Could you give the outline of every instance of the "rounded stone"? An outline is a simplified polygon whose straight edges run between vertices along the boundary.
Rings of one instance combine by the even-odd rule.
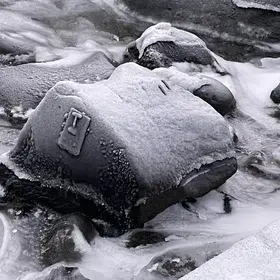
[[[273,102],[277,104],[279,104],[280,102],[280,82],[279,84],[271,93],[270,97]]]
[[[209,104],[217,111],[222,115],[225,115],[233,110],[236,106],[236,101],[233,95],[229,89],[220,82],[214,79],[206,77],[209,79],[209,83],[206,84],[202,86],[193,92],[194,95],[199,97],[205,101]]]

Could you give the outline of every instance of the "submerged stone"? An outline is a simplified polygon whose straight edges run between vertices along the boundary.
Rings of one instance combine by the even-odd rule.
[[[176,84],[167,84],[153,72],[133,63],[128,63],[117,68],[108,80],[89,85],[84,85],[71,82],[61,82],[51,89],[29,119],[22,131],[17,146],[8,154],[11,161],[33,177],[33,182],[25,181],[25,188],[12,182],[8,185],[7,198],[11,192],[21,200],[32,201],[46,205],[60,212],[66,213],[79,211],[92,218],[98,227],[105,229],[104,234],[118,235],[130,228],[138,227],[171,205],[187,198],[200,196],[221,185],[236,172],[236,160],[230,132],[224,118],[205,102]]]

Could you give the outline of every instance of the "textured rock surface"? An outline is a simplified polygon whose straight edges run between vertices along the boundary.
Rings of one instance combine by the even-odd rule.
[[[280,103],[280,83],[271,93],[270,97],[273,102],[277,104]]]
[[[66,212],[80,207],[82,212],[98,219],[102,218],[116,227],[122,229],[141,224],[150,219],[167,207],[182,200],[186,197],[194,197],[202,195],[225,182],[236,170],[236,161],[229,129],[223,118],[209,105],[182,88],[173,84],[169,87],[154,73],[133,63],[128,63],[117,68],[109,79],[92,85],[82,85],[70,82],[59,82],[47,95],[34,112],[22,131],[17,147],[10,153],[11,160],[41,181],[41,187],[36,192],[38,185],[34,184],[31,198],[44,192],[44,198],[36,200],[49,204],[56,209]],[[60,205],[46,194],[51,186],[60,198]],[[69,179],[65,180],[50,180],[57,177]],[[75,120],[77,114],[82,116]]]
[[[278,279],[280,271],[278,265],[280,258],[279,249],[280,243],[279,236],[280,224],[279,222],[275,222],[262,230],[261,232],[254,236],[249,237],[235,244],[228,250],[214,258],[181,279],[182,280],[199,280],[203,279],[212,280],[220,280],[243,279],[253,280],[257,279],[259,280]]]
[[[108,78],[115,68],[103,53],[97,52],[90,57],[86,62],[71,67],[59,68],[54,68],[45,66],[38,63],[7,67],[0,68],[0,102],[3,107],[11,109],[16,106],[21,106],[23,111],[36,107],[50,88],[60,81],[69,80],[84,83],[94,82],[103,79]]]

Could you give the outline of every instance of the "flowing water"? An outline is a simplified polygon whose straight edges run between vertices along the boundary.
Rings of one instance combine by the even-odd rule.
[[[161,257],[167,258],[171,264],[179,264],[189,257],[195,260],[196,266],[227,249],[237,241],[258,231],[265,226],[280,218],[280,193],[279,189],[280,169],[280,150],[279,146],[280,122],[280,110],[269,98],[270,92],[280,83],[280,59],[264,58],[255,60],[250,63],[229,62],[217,56],[217,61],[231,74],[222,76],[207,69],[203,73],[221,81],[231,90],[237,101],[237,111],[234,117],[227,118],[228,123],[234,130],[239,140],[236,149],[240,168],[237,173],[218,189],[198,199],[196,203],[189,203],[187,210],[180,204],[171,207],[146,224],[140,232],[152,232],[158,234],[160,241],[154,244],[142,245],[130,248],[126,246],[132,231],[118,238],[96,238],[91,246],[87,246],[82,237],[77,234],[74,238],[85,253],[83,261],[74,265],[79,267],[83,275],[91,279],[166,279]],[[128,12],[122,4],[114,5],[115,1],[88,0],[1,0],[0,8],[0,36],[12,40],[25,51],[35,50],[37,62],[56,59],[56,63],[44,63],[50,67],[67,66],[83,62],[93,52],[98,49],[119,62],[126,43],[133,39],[131,35],[133,28],[128,32],[129,36],[120,38],[116,35],[127,33],[123,31],[116,33],[118,27],[106,28],[114,22],[119,22],[120,28],[128,29],[129,25],[143,24],[152,21]],[[32,279],[38,274],[36,266],[27,265],[19,256],[21,249],[20,236],[15,229],[15,222],[9,220],[8,215],[0,214],[0,240],[2,244],[0,254],[0,277],[5,280]],[[20,131],[3,119],[0,123],[0,153],[6,152],[12,148]],[[232,211],[227,214],[224,210],[224,198],[226,193],[230,199]],[[177,65],[183,71],[185,65]],[[178,279],[181,275],[175,275],[173,279]],[[98,20],[105,16],[106,20]],[[25,16],[31,16],[33,20]]]

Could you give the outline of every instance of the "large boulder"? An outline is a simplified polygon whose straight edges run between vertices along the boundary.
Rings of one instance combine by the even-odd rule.
[[[207,47],[204,41],[199,38],[195,35],[189,32],[175,28],[169,23],[159,23],[148,28],[136,41],[129,44],[124,54],[124,61],[132,61],[150,69],[153,69],[161,67],[169,67],[173,65],[173,63],[180,62],[190,62],[203,65],[210,65],[218,72],[225,72],[218,64],[211,52]]]
[[[19,196],[19,200],[33,201],[44,204],[64,213],[78,211],[93,218],[96,224],[104,225],[104,221],[119,231],[104,234],[119,234],[129,228],[140,226],[171,205],[189,197],[200,196],[221,185],[236,172],[236,160],[229,129],[223,117],[205,102],[176,84],[168,85],[153,72],[133,63],[127,63],[117,68],[108,80],[89,85],[84,85],[71,82],[61,82],[51,89],[29,119],[22,131],[17,145],[9,154],[10,160],[6,163],[8,167],[20,167],[32,177],[32,181],[19,178],[14,184],[2,175],[1,185],[6,189],[6,198],[11,191],[13,199]]]
[[[9,116],[13,118],[13,108],[19,107],[22,114],[29,109],[34,109],[38,105],[49,89],[51,89],[57,82],[67,80],[83,83],[92,83],[109,77],[115,68],[111,61],[107,57],[103,52],[96,52],[85,61],[79,64],[66,67],[55,66],[53,67],[49,64],[33,63],[8,67],[0,67],[0,103],[7,111]]]

